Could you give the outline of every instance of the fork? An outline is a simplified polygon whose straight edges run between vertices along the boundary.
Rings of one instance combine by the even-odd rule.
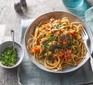
[[[84,42],[89,54],[90,58],[90,63],[92,71],[93,73],[93,59],[91,55],[91,52],[87,45],[87,40],[88,42],[89,37],[84,28],[83,27],[82,31],[81,31]]]

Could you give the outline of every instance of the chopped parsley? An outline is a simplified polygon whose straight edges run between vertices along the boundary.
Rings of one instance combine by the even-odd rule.
[[[9,47],[5,48],[5,49],[0,56],[0,61],[1,61],[3,65],[8,66],[12,66],[16,64],[18,60],[18,56],[16,48],[14,51],[13,47]]]

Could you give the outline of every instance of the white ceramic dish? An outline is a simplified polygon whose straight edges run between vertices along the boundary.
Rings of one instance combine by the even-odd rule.
[[[55,17],[53,18],[58,19],[64,17],[68,17],[71,21],[75,21],[80,22],[83,24],[85,29],[87,29],[86,26],[82,20],[76,16],[66,12],[52,12],[45,14],[37,18],[28,28],[26,32],[25,39],[25,46],[27,46],[27,41],[29,38],[31,33],[32,35],[35,29],[35,26],[39,24],[42,20],[47,20],[51,18],[51,17]],[[88,52],[86,53],[84,61],[83,59],[81,63],[80,62],[78,66],[74,67],[68,67],[68,68],[61,71],[55,71],[49,70],[44,66],[40,64],[36,61],[34,56],[27,50],[27,52],[32,62],[38,67],[43,70],[54,73],[66,73],[74,71],[77,69],[78,69],[86,63],[89,58]]]
[[[24,51],[22,45],[16,42],[14,42],[14,46],[17,50],[18,54],[18,62],[13,66],[9,67],[2,64],[0,60],[0,65],[1,67],[9,69],[17,67],[22,61],[24,56]],[[0,56],[1,54],[4,50],[6,47],[11,47],[12,45],[12,41],[5,41],[7,42],[3,42],[0,46]]]

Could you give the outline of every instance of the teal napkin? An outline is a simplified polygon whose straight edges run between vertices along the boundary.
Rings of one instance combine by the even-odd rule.
[[[93,84],[93,72],[91,70],[89,62],[86,62],[82,67],[77,70],[70,73],[63,74],[59,74],[51,73],[44,71],[40,69],[31,62],[30,59],[27,54],[26,49],[25,52],[25,56],[23,61],[19,67],[18,70],[18,80],[20,85],[78,85],[87,83],[85,84],[88,85],[91,83]],[[31,19],[27,20],[23,20],[21,21],[22,23],[21,22],[22,28],[22,36],[24,36],[28,26],[29,26],[29,24],[35,19]],[[22,37],[22,44],[25,50],[25,48],[24,37]]]

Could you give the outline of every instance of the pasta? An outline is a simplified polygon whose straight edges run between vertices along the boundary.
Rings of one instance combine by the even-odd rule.
[[[51,18],[51,19],[46,21],[42,21],[36,28],[34,32],[34,35],[30,35],[32,36],[28,39],[27,44],[27,48],[30,53],[34,55],[37,62],[39,62],[39,63],[44,65],[47,69],[56,71],[65,69],[70,66],[76,66],[83,60],[87,50],[86,49],[85,45],[83,41],[83,39],[81,33],[82,28],[83,30],[83,25],[79,22],[75,22],[71,21],[66,17],[65,17],[61,19],[57,19]]]

